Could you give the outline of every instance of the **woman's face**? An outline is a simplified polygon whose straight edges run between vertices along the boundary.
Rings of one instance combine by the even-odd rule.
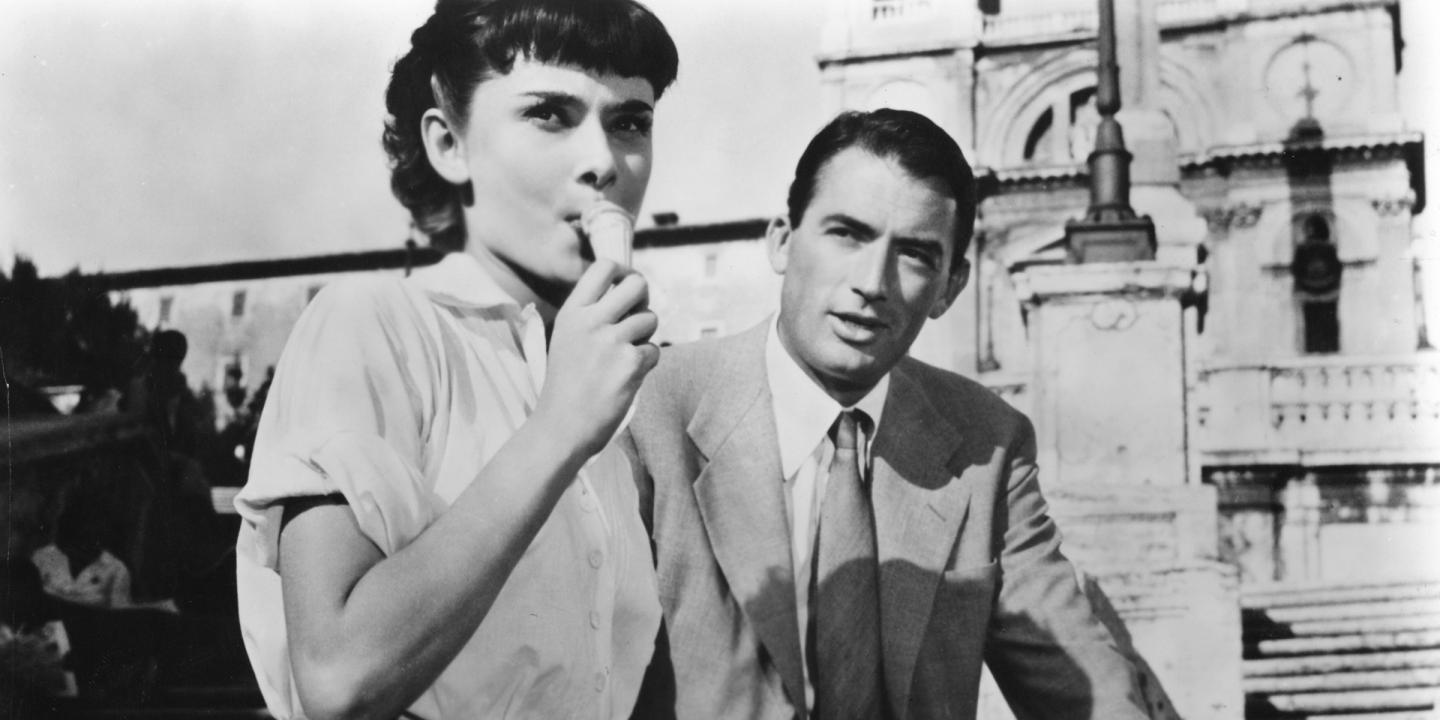
[[[481,81],[474,94],[461,147],[474,191],[474,204],[466,210],[469,251],[502,275],[501,281],[516,280],[543,299],[559,303],[592,260],[588,248],[583,251],[578,219],[588,206],[604,198],[635,214],[642,202],[650,174],[654,91],[645,78],[595,74],[572,66],[535,62],[521,57],[509,73]]]

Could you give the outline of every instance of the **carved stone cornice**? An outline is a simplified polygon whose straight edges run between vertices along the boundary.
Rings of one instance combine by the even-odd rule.
[[[1030,305],[1053,301],[1092,301],[1105,297],[1167,297],[1185,299],[1204,292],[1206,282],[1204,270],[1193,266],[1165,265],[1151,261],[1035,266],[1013,274],[1012,278],[1018,298],[1023,303]]]
[[[1411,213],[1415,200],[1414,192],[1408,192],[1396,197],[1378,197],[1371,200],[1371,205],[1380,216],[1392,217]]]
[[[1198,153],[1181,154],[1182,173],[1193,176],[1208,171],[1225,175],[1237,168],[1283,168],[1289,155],[1299,151],[1321,152],[1337,163],[1364,162],[1386,159],[1400,159],[1408,161],[1423,149],[1423,136],[1417,132],[1402,132],[1328,137],[1321,140],[1300,143],[1275,141],[1238,145],[1215,146]]]
[[[1242,202],[1230,206],[1206,208],[1201,213],[1212,233],[1227,232],[1233,228],[1245,229],[1255,226],[1258,222],[1264,210],[1263,204],[1251,204]]]

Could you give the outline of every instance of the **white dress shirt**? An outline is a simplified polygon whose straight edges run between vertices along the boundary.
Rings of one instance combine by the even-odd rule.
[[[545,376],[546,350],[543,323],[533,305],[523,308],[503,292],[471,256],[455,253],[406,279],[375,277],[341,281],[319,293],[296,325],[282,355],[259,427],[249,481],[235,501],[244,522],[236,546],[240,621],[245,644],[270,711],[281,720],[302,715],[290,666],[276,544],[284,502],[287,498],[343,493],[361,529],[388,557],[407,545],[444,513],[534,409]],[[649,660],[660,615],[648,538],[637,511],[638,499],[625,454],[612,445],[593,457],[563,495],[505,583],[488,614],[453,661],[409,710],[425,720],[488,718],[628,718]]]
[[[772,320],[765,351],[767,380],[771,394],[789,520],[798,624],[801,634],[801,657],[805,678],[806,706],[813,709],[814,691],[809,675],[804,638],[809,617],[809,600],[813,550],[834,447],[828,431],[843,410],[860,409],[871,419],[871,432],[856,443],[860,462],[868,477],[871,443],[879,426],[889,383],[888,373],[855,405],[843,408],[806,374],[779,341],[777,321]]]

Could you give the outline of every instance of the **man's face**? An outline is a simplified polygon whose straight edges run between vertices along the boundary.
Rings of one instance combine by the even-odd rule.
[[[802,368],[839,402],[848,406],[865,395],[906,353],[926,320],[942,315],[968,281],[968,262],[952,263],[957,205],[938,181],[917,179],[896,163],[858,148],[847,148],[822,165],[816,179],[814,194],[797,228],[782,218],[773,222],[767,235],[771,265],[783,278],[778,330],[782,344]]]

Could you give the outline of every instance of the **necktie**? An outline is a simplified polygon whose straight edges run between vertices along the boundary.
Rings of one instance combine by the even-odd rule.
[[[863,484],[856,439],[856,423],[869,421],[861,411],[843,412],[832,429],[835,448],[817,534],[810,616],[813,624],[812,683],[815,689],[815,717],[824,720],[844,718],[878,718],[883,716],[883,681],[881,667],[877,552],[872,508],[868,488]]]

